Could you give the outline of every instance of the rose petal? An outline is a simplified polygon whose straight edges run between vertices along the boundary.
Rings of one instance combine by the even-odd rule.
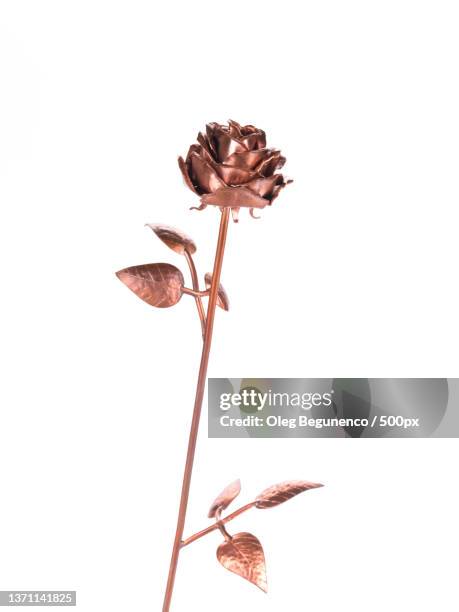
[[[208,137],[216,153],[216,159],[221,162],[225,161],[227,157],[235,152],[240,152],[247,151],[246,146],[240,141],[232,137],[231,136],[228,130],[217,124],[212,123],[207,126],[207,130]]]
[[[203,153],[206,158],[215,159],[215,153],[209,141],[208,137],[201,132],[199,132],[197,139],[201,146],[203,151]]]
[[[227,185],[235,186],[240,185],[246,183],[252,179],[257,176],[254,172],[241,168],[229,166],[225,164],[215,164],[215,168],[219,175]]]
[[[190,158],[191,170],[190,174],[194,184],[196,184],[203,193],[210,193],[224,186],[224,184],[213,167],[205,160],[196,153],[192,153]]]
[[[202,196],[201,201],[204,204],[210,204],[222,207],[243,207],[264,208],[269,202],[269,201],[259,196],[249,189],[242,186],[240,187],[226,187],[218,189],[213,193],[205,194]]]
[[[271,176],[276,170],[281,168],[285,163],[286,159],[281,155],[280,151],[274,151],[270,156],[266,158],[257,166],[256,171],[260,174],[264,176]]]
[[[289,184],[293,182],[293,180],[289,179],[284,182],[284,183],[276,185],[273,190],[273,191],[272,195],[270,199],[270,205],[276,199],[279,194],[281,190]]]
[[[206,134],[209,142],[214,152],[215,152],[214,139],[214,130],[217,128],[215,127],[219,124],[213,123],[208,123],[210,124],[206,124]]]
[[[233,120],[228,120],[229,128],[230,135],[236,138],[242,138],[243,134],[241,130],[241,125],[237,122]]]
[[[186,159],[186,163],[190,165],[191,155],[194,153],[198,153],[196,154],[201,155],[202,151],[202,149],[201,145],[195,143],[195,144],[190,145],[187,155]]]
[[[248,150],[245,144],[241,141],[231,137],[230,135],[222,131],[220,131],[215,137],[216,146],[217,154],[217,158],[220,162],[224,162],[232,154],[238,152],[243,152]]]
[[[189,175],[186,163],[185,162],[182,157],[178,157],[178,164],[180,169],[186,185],[195,193],[198,195],[202,194],[194,185]]]
[[[272,194],[273,196],[275,186],[280,185],[284,185],[284,180],[282,174],[278,174],[270,177],[258,177],[252,180],[245,185],[261,197],[271,200]]]
[[[219,165],[215,160],[212,154],[210,154],[208,150],[200,144],[192,144],[189,149],[186,161],[187,165],[191,168],[191,160],[192,154],[196,154],[205,161],[209,163],[212,168],[216,169],[216,166]]]
[[[265,148],[239,153],[234,153],[225,160],[225,165],[253,170],[265,160],[271,157],[273,153],[273,149],[263,149]]]
[[[254,150],[261,149],[266,147],[266,134],[260,130],[243,137],[242,141],[246,146],[250,150]]]
[[[243,126],[242,125],[241,130],[242,134],[245,136],[249,134],[254,133],[260,131],[259,129],[254,126],[250,124],[247,125]]]

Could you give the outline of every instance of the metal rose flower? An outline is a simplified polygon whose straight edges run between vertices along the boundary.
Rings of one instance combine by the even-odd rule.
[[[180,156],[178,162],[187,186],[201,198],[200,211],[209,204],[223,208],[228,207],[232,209],[233,216],[236,221],[240,207],[248,207],[253,217],[255,209],[260,209],[272,203],[282,188],[292,181],[285,180],[282,174],[276,172],[286,161],[278,149],[267,148],[265,132],[252,125],[243,126],[229,119],[227,126],[212,122],[206,126],[206,134],[199,133],[197,139],[198,143],[191,145],[185,160]]]

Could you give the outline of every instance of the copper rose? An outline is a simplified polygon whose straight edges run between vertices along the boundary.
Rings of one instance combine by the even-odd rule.
[[[230,207],[236,221],[240,207],[249,207],[252,215],[255,208],[263,208],[273,202],[280,190],[292,181],[285,180],[282,174],[276,172],[286,161],[278,150],[266,147],[266,137],[263,131],[251,125],[242,126],[231,119],[227,125],[211,123],[206,126],[206,134],[198,133],[198,143],[190,146],[186,159],[180,157],[178,162],[187,186],[201,198],[201,210],[209,204],[221,207]]]

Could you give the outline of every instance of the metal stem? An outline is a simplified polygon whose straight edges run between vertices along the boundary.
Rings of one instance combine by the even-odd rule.
[[[216,525],[226,541],[231,541],[232,537],[228,532],[221,519],[221,509],[218,509],[215,516],[216,518]]]
[[[195,297],[196,298],[206,297],[210,295],[210,290],[206,290],[202,291],[198,289],[198,290],[193,289],[183,286],[181,290],[183,291],[181,292]]]
[[[207,314],[205,333],[196,391],[194,407],[183,479],[177,525],[163,607],[163,612],[169,612],[182,540],[188,502],[198,431],[206,381],[207,372],[218,293],[230,212],[230,208],[224,208],[221,214],[220,226],[213,271]]]
[[[190,252],[185,248],[185,257],[187,261],[190,271],[192,281],[193,291],[199,291],[199,282],[197,273],[193,258]],[[205,335],[206,318],[204,309],[201,298],[200,296],[195,296],[196,305],[201,323],[202,334],[203,340]]]
[[[208,527],[194,534],[182,542],[182,548],[190,544],[211,532],[218,529],[219,525],[218,523],[214,523]],[[220,519],[220,524],[224,524],[223,525],[229,522],[241,514],[254,507],[254,502],[253,502],[238,509],[226,517]]]

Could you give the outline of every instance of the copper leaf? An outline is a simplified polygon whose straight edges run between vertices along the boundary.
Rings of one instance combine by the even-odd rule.
[[[181,298],[184,279],[180,270],[174,266],[166,263],[157,263],[153,264],[145,264],[126,268],[116,273],[119,279],[132,291],[139,297],[150,305],[162,308],[170,307],[178,302]]]
[[[225,290],[221,283],[219,284],[218,293],[217,303],[219,307],[227,311],[229,310],[229,299]],[[209,289],[212,283],[212,273],[205,273],[205,280],[206,288]]]
[[[229,505],[239,494],[241,490],[241,484],[239,479],[227,485],[214,501],[209,511],[208,517],[211,518],[215,517],[217,511],[226,509]]]
[[[176,252],[183,255],[187,251],[191,254],[195,253],[196,249],[196,245],[193,240],[184,233],[179,230],[169,226],[160,224],[145,224],[151,228],[156,235],[170,248]]]
[[[217,549],[217,557],[219,561],[226,569],[242,577],[255,585],[265,592],[267,592],[266,570],[264,552],[260,542],[255,536],[249,533],[244,532],[237,534],[230,539],[223,542]]]
[[[297,480],[299,481],[289,481],[277,484],[264,490],[255,500],[255,506],[260,509],[270,508],[280,504],[305,491],[324,486],[321,484]]]

